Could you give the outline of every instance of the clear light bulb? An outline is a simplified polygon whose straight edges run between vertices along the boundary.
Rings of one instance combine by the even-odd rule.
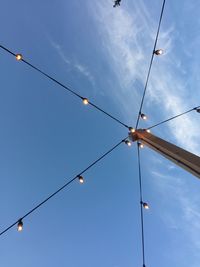
[[[149,209],[149,207],[148,203],[144,202],[142,204],[144,209]]]
[[[138,144],[139,148],[144,148],[144,144],[140,142]]]
[[[136,132],[134,131],[136,130],[132,127],[129,127],[129,131],[132,133]]]
[[[125,140],[125,144],[129,146],[130,147],[131,146],[131,142],[129,140]]]
[[[16,54],[16,60],[18,61],[22,60],[22,55],[20,54]]]
[[[81,177],[79,174],[78,178],[80,183],[83,184],[84,183],[84,179],[82,175]]]
[[[143,113],[140,114],[140,115],[143,120],[147,120],[147,116]]]
[[[161,55],[165,52],[161,49],[158,49],[153,52],[157,55]]]
[[[88,105],[89,104],[89,100],[87,98],[83,98],[83,103],[84,105]]]
[[[23,229],[23,223],[21,219],[20,219],[17,226],[17,229],[20,233]]]

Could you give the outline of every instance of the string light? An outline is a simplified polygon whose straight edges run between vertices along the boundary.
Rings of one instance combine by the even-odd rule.
[[[2,49],[13,56],[18,60],[23,60],[23,63],[27,65],[31,68],[38,72],[50,80],[63,88],[75,96],[83,100],[85,99],[79,94],[68,86],[67,86],[60,82],[58,80],[44,72],[44,71],[33,65],[29,62],[27,60],[23,59],[21,54],[16,54],[7,48],[1,45],[0,46],[1,50]],[[101,108],[90,101],[86,98],[85,104],[89,104],[94,108],[103,113],[107,116],[111,118],[113,120],[127,128],[129,128],[127,125]]]
[[[141,202],[142,205],[144,209],[149,209],[149,207],[148,203],[144,202]]]
[[[139,149],[140,148],[144,148],[144,144],[140,142],[138,142]]]
[[[109,150],[94,161],[88,166],[77,175],[70,180],[68,181],[62,186],[53,193],[46,198],[41,202],[34,207],[25,214],[23,215],[23,219],[27,217],[38,209],[48,201],[56,195],[63,190],[84,173],[90,169],[103,159],[123,143],[128,137],[126,137],[126,138],[122,140],[115,145],[111,148]],[[23,224],[22,219],[16,221],[0,232],[0,236],[4,234],[9,230],[15,226],[17,223],[18,227],[18,231],[21,231],[23,227]]]
[[[147,120],[147,116],[143,113],[140,114],[140,115],[143,120]]]
[[[130,147],[132,145],[130,141],[131,140],[126,140],[124,141],[126,145]]]
[[[82,185],[84,183],[84,179],[83,176],[79,175],[78,176],[79,181]]]
[[[154,53],[154,54],[159,55],[161,55],[165,52],[161,49],[157,49],[159,50],[155,50]]]
[[[150,133],[151,132],[150,129],[146,129],[146,132]]]
[[[18,231],[22,231],[23,227],[23,223],[21,218],[18,223]],[[164,52],[161,49],[160,50],[156,50],[155,53],[156,55],[160,55]],[[83,102],[85,105],[89,104],[89,100],[87,98],[83,98]],[[17,54],[16,57],[17,60],[22,60],[22,56],[21,54]],[[78,176],[80,183],[83,183],[84,181],[84,180],[82,176]],[[131,146],[131,142],[129,140],[125,140],[125,143],[129,146]],[[141,118],[145,120],[147,119],[147,118],[145,114],[141,114]],[[149,208],[149,207],[147,203],[143,203],[143,207],[147,209]],[[139,144],[139,147],[143,147],[145,146],[141,143],[137,143]],[[157,54],[156,51],[162,51]],[[200,109],[199,112],[197,109],[197,113],[198,112],[200,113]],[[145,264],[142,265],[145,266]],[[163,7],[164,9],[164,4]]]
[[[132,127],[129,127],[129,131],[132,133],[136,132],[134,131],[136,130]]]
[[[200,112],[200,108],[197,108],[196,110],[199,114]]]
[[[22,60],[22,55],[20,54],[16,54],[16,60],[18,61]]]
[[[147,74],[146,79],[142,96],[140,105],[135,128],[137,129],[138,127],[140,116],[144,101],[149,80],[153,63],[153,61],[156,49],[158,39],[159,35],[160,29],[161,24],[166,0],[163,0],[160,16],[157,30],[155,38],[155,40],[153,48],[153,52],[151,56],[150,62]]]
[[[21,218],[18,223],[18,231],[22,231],[23,227],[23,223]],[[88,103],[89,105],[89,100],[87,98],[83,98],[83,104],[87,105]],[[160,55],[164,52],[160,49],[158,50],[156,50],[155,53],[156,55]],[[16,57],[17,61],[22,60],[22,56],[21,54],[17,54]],[[79,175],[78,178],[80,183],[83,183],[84,181],[83,177]],[[143,203],[143,207],[146,209],[150,208],[149,207],[147,203]],[[131,146],[131,142],[129,140],[125,140],[125,143],[129,146]],[[141,114],[141,118],[145,120],[147,119],[146,115],[145,114]],[[143,147],[145,146],[141,143],[139,143],[139,147]],[[129,129],[131,132],[135,132],[136,131],[131,127],[133,131],[132,131]],[[197,109],[197,113],[198,112],[200,113],[200,109],[199,112]],[[143,266],[145,267],[145,265],[143,262]],[[164,4],[163,7],[164,9]],[[161,52],[158,52],[159,51]]]
[[[20,233],[23,229],[23,223],[21,218],[18,222],[17,229]]]
[[[84,105],[88,105],[89,104],[89,100],[87,98],[83,98],[82,100]]]

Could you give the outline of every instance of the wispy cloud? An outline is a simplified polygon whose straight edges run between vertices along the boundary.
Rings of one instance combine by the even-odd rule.
[[[71,64],[70,60],[66,57],[63,51],[61,46],[60,45],[56,43],[51,40],[50,39],[51,44],[56,50],[61,58],[65,63],[70,65]]]
[[[141,34],[144,28],[144,25],[139,25],[133,17],[131,13],[124,9],[120,8],[114,10],[110,7],[110,3],[106,1],[98,1],[96,4],[95,17],[98,21],[104,38],[103,43],[108,52],[109,57],[112,59],[111,63],[120,83],[124,86],[125,85],[130,85],[133,79],[141,79],[142,75],[143,74],[135,70],[139,67],[141,69],[139,63],[144,61],[145,55],[142,47],[140,43],[143,37]]]
[[[93,5],[93,12],[102,36],[102,43],[108,56],[108,64],[112,65],[113,70],[120,85],[119,87],[120,91],[115,92],[115,96],[124,103],[129,103],[129,106],[138,104],[142,93],[143,86],[135,86],[138,85],[144,85],[144,83],[155,36],[156,29],[158,21],[151,16],[142,0],[136,3],[131,2],[129,9],[121,5],[120,8],[113,9],[108,1],[102,0]],[[186,87],[186,76],[183,80],[183,76],[186,72],[182,65],[181,59],[177,58],[173,51],[175,50],[175,43],[172,36],[175,31],[172,24],[166,29],[162,29],[159,38],[158,45],[165,49],[165,54],[161,57],[155,58],[146,99],[145,103],[150,102],[148,108],[152,108],[155,103],[162,107],[158,112],[163,116],[159,118],[164,119],[182,112],[197,104],[192,97],[188,100],[188,91]],[[191,115],[187,115],[179,119],[168,124],[170,133],[179,145],[197,154],[200,152],[199,128],[198,123]],[[129,95],[124,102],[125,95]],[[126,112],[126,105],[123,106]]]
[[[101,44],[105,50],[105,54],[119,84],[118,91],[112,94],[117,98],[124,110],[129,115],[127,111],[127,107],[133,107],[130,112],[137,112],[137,105],[140,101],[150,58],[152,51],[158,21],[152,17],[142,1],[137,2],[131,1],[129,8],[122,4],[120,8],[113,9],[107,0],[97,1],[92,7],[94,16],[102,38]],[[158,116],[161,120],[173,116],[197,105],[199,92],[195,92],[196,100],[188,89],[188,77],[187,79],[188,66],[183,64],[183,59],[176,54],[176,41],[174,36],[179,35],[173,25],[169,25],[167,29],[162,27],[158,42],[158,46],[163,48],[165,52],[163,56],[155,58],[145,101],[145,108],[152,110],[156,105]],[[177,168],[175,168],[169,163],[162,172],[156,169],[151,173],[155,180],[155,191],[160,192],[167,203],[178,203],[180,210],[180,218],[174,218],[170,213],[162,212],[163,219],[170,227],[175,229],[179,228],[182,233],[186,234],[191,250],[195,249],[195,257],[199,260],[198,251],[200,248],[200,242],[197,234],[200,227],[198,223],[200,216],[199,208],[197,204],[200,200],[193,197],[191,192],[187,192],[188,187],[177,174]],[[200,128],[196,117],[189,114],[167,124],[169,135],[173,137],[175,143],[192,152],[200,155],[200,140],[199,136]],[[186,53],[184,47],[182,53],[186,59],[192,55]],[[190,67],[196,72],[199,65]],[[162,165],[162,158],[159,163],[154,165]],[[182,224],[177,222],[182,219]],[[167,135],[162,137],[167,139]],[[173,177],[172,173],[176,173]]]
[[[88,69],[88,68],[79,62],[76,62],[79,60],[72,60],[70,59],[66,56],[64,51],[62,47],[58,44],[51,40],[50,41],[50,42],[53,47],[57,52],[60,57],[67,65],[71,67],[75,70],[79,72],[80,74],[84,76],[94,85],[95,81],[94,77],[93,76]]]
[[[84,66],[79,63],[75,63],[74,66],[78,71],[90,80],[90,82],[94,84],[94,78],[87,68],[87,67]]]

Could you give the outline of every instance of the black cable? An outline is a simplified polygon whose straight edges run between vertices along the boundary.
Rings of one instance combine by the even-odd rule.
[[[67,86],[63,84],[54,78],[43,71],[37,67],[33,65],[24,59],[23,58],[19,60],[23,62],[26,64],[30,67],[37,71],[44,76],[57,84],[62,87],[66,90],[70,92],[70,93],[83,100],[85,98],[83,97]],[[106,115],[120,124],[126,127],[127,128],[129,128],[128,125],[127,125],[121,121],[110,114],[99,107],[97,106],[93,103],[89,101],[88,100],[88,104],[89,104],[93,107]],[[4,49],[3,50],[16,57],[16,54],[11,51],[5,47],[1,45],[0,44],[0,48]]]
[[[157,31],[155,40],[152,54],[149,67],[146,80],[144,88],[144,91],[142,97],[140,106],[137,119],[135,129],[137,129],[141,113],[141,112],[143,105],[144,100],[147,88],[150,75],[153,61],[155,55],[154,51],[155,52],[158,39],[161,23],[163,15],[165,4],[165,0],[163,0],[163,1],[160,17]]]
[[[142,182],[141,167],[140,152],[139,143],[137,143],[138,164],[139,180],[139,184],[140,200],[140,206],[141,228],[141,233],[142,249],[142,253],[143,267],[147,266],[145,264],[145,248],[144,231],[144,227],[143,210],[143,199],[142,186]]]
[[[114,150],[128,138],[126,138],[122,140],[110,149],[96,160],[93,162],[87,167],[83,170],[77,175],[70,180],[57,190],[46,198],[41,202],[29,211],[19,219],[6,228],[2,231],[0,232],[0,236],[7,232],[7,231],[13,227],[21,220],[22,220],[28,216],[44,204],[49,200],[56,195],[66,187],[69,185],[81,175],[87,171],[100,161]]]
[[[169,118],[154,125],[150,127],[148,127],[149,130],[155,127],[165,123],[181,116],[186,114],[190,112],[198,109],[199,107],[200,109],[200,106],[193,108],[186,111],[175,116]]]
[[[127,128],[132,128],[130,127],[119,120],[108,113],[97,106],[91,102],[89,100],[89,104],[95,108],[100,111],[114,120]]]

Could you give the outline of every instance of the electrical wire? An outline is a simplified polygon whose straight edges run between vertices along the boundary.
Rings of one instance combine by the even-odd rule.
[[[200,108],[200,106],[196,107],[195,107],[184,112],[169,118],[154,125],[150,127],[148,127],[149,130],[160,125],[170,121],[174,119],[184,115],[192,111],[196,110]]]
[[[160,15],[159,22],[158,26],[155,40],[152,53],[148,70],[146,79],[143,93],[142,97],[138,114],[137,118],[136,123],[135,129],[139,128],[138,127],[139,122],[142,109],[146,93],[151,72],[152,66],[158,39],[162,19],[166,0],[163,0],[163,2]],[[143,207],[143,201],[142,184],[141,165],[140,154],[140,150],[139,143],[137,143],[138,164],[139,182],[140,203],[140,208],[141,228],[141,235],[142,251],[142,255],[143,267],[146,267],[145,262],[145,246],[144,227]]]
[[[149,67],[148,70],[148,71],[145,84],[143,93],[140,106],[137,118],[135,129],[137,129],[139,122],[140,117],[142,108],[143,106],[144,99],[145,97],[148,84],[151,71],[153,60],[155,55],[154,51],[155,52],[157,44],[159,34],[160,30],[161,23],[163,15],[165,4],[165,0],[163,2],[161,11],[159,21],[158,27],[155,40],[152,54]]]
[[[53,193],[46,198],[41,202],[25,214],[16,221],[2,231],[0,232],[0,236],[5,233],[13,227],[21,220],[27,217],[31,214],[38,209],[57,194],[68,186],[74,181],[81,175],[87,171],[95,165],[114,150],[126,140],[126,138],[118,143],[96,160],[78,174]],[[141,166],[140,151],[139,144],[137,145],[138,163],[139,183],[140,205],[141,230],[142,251],[142,255],[143,267],[146,267],[145,262],[145,245],[144,226],[143,205],[142,207],[143,202],[142,181]],[[146,93],[151,72],[153,61],[155,54],[154,54],[156,47],[157,43],[162,19],[165,5],[165,0],[163,2],[160,16],[159,23],[156,35],[153,51],[150,62],[149,68],[147,74],[146,80],[142,97],[138,114],[135,128],[137,129]],[[60,86],[75,96],[83,100],[84,98],[73,90],[67,86],[63,84],[54,78],[43,71],[22,58],[21,61],[23,62],[33,69],[37,71],[44,76]],[[90,101],[87,101],[90,105],[104,114],[127,128],[131,128],[130,127],[102,109]],[[151,129],[174,119],[190,112],[200,107],[196,107],[191,109],[170,118],[160,122],[148,128]],[[12,51],[1,45],[0,46],[2,49],[14,56],[17,56]]]
[[[137,143],[137,148],[138,162],[138,166],[139,182],[139,186],[140,202],[140,210],[141,226],[141,234],[142,250],[142,255],[143,267],[147,266],[145,264],[145,245],[144,230],[144,226],[143,209],[143,201],[142,184],[142,180],[141,167],[140,150],[139,143]]]
[[[0,232],[0,236],[4,234],[13,227],[21,220],[22,220],[27,217],[32,213],[38,209],[39,208],[56,195],[61,191],[68,186],[81,175],[87,171],[95,165],[109,154],[125,141],[127,138],[126,136],[126,138],[122,140],[115,145],[105,153],[93,162],[87,167],[83,170],[77,175],[75,176],[61,187],[53,193],[46,198],[41,202],[29,211],[9,226]]]
[[[43,71],[26,60],[22,58],[19,60],[23,62],[26,64],[30,67],[38,72],[55,83],[63,88],[75,96],[81,99],[81,100],[86,99],[83,97],[79,94],[67,86],[60,82],[56,79],[49,75]],[[124,123],[120,120],[113,116],[107,112],[90,101],[88,99],[88,104],[89,104],[96,109],[112,119],[118,123],[122,125],[127,128],[129,128],[129,126]],[[16,57],[16,54],[12,52],[12,51],[5,47],[1,45],[0,44],[0,48],[2,48],[2,49],[15,57]]]

